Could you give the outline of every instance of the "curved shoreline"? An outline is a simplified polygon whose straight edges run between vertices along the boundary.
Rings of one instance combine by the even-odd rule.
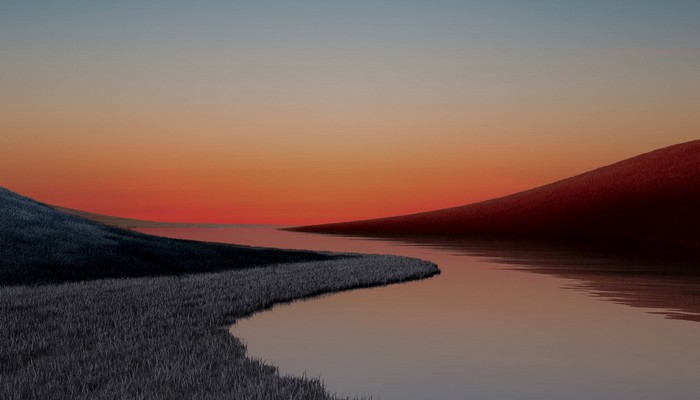
[[[433,263],[404,257],[275,249],[164,238],[116,228],[62,212],[0,187],[0,317],[0,399],[221,399],[226,398],[267,399],[280,398],[333,399],[318,380],[278,376],[276,368],[246,357],[245,346],[221,327],[279,303],[342,290],[383,285],[428,277],[439,272]]]
[[[7,361],[0,370],[3,382],[0,389],[3,398],[135,398],[164,399],[176,397],[199,398],[248,398],[253,399],[288,398],[333,399],[319,380],[279,375],[276,367],[248,358],[243,342],[221,327],[281,304],[335,292],[383,285],[430,277],[440,272],[436,265],[421,260],[394,256],[348,254],[340,259],[283,264],[240,270],[179,276],[119,279],[66,283],[57,285],[0,287],[0,309],[8,322],[0,326],[0,335],[9,339],[0,344],[0,356]]]

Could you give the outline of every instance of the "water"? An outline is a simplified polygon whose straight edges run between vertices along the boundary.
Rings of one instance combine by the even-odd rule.
[[[416,257],[437,262],[442,274],[424,281],[346,292],[275,307],[234,325],[230,331],[247,343],[249,354],[279,367],[281,373],[322,378],[331,392],[351,396],[371,395],[376,399],[616,399],[700,399],[700,280],[698,259],[612,244],[605,246],[587,244],[498,241],[470,239],[366,239],[286,232],[263,226],[222,228],[160,228],[141,231],[165,236],[273,247],[394,254]]]

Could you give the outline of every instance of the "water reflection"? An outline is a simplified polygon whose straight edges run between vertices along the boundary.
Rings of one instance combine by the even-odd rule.
[[[282,305],[237,322],[230,331],[248,344],[248,354],[278,366],[282,374],[320,376],[331,391],[350,396],[372,395],[380,399],[516,399],[619,400],[700,399],[700,325],[698,321],[698,257],[672,249],[656,249],[612,243],[600,243],[438,238],[359,238],[279,231],[272,227],[228,228],[143,229],[150,233],[182,238],[286,248],[392,254],[428,259],[441,266],[441,275],[422,281],[348,292]],[[678,321],[648,313],[659,312]],[[601,297],[612,301],[600,301],[592,296]],[[574,287],[580,291],[561,289]]]
[[[669,318],[700,322],[700,254],[697,250],[681,246],[619,241],[500,238],[469,237],[465,238],[430,236],[394,237],[380,237],[385,240],[407,243],[418,246],[443,249],[456,253],[487,258],[499,265],[506,265],[518,270],[551,275],[577,281],[561,286],[570,289],[580,290],[591,296],[634,307],[653,309],[649,312],[662,314]]]
[[[401,236],[358,237],[354,236],[310,234],[280,231],[278,226],[245,226],[210,228],[177,228],[139,229],[144,232],[173,237],[264,246],[319,250],[396,253],[401,251],[386,251],[385,243],[444,250],[451,253],[490,259],[494,264],[518,270],[551,275],[571,280],[561,287],[582,291],[588,295],[617,303],[651,310],[649,312],[662,314],[669,318],[700,322],[700,251],[680,246],[618,241],[547,239],[532,239],[493,237]]]

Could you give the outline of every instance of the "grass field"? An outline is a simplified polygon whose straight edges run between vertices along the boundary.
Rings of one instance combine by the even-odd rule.
[[[420,260],[390,256],[302,252],[211,244],[157,238],[102,225],[64,214],[3,189],[0,193],[2,230],[0,242],[0,399],[332,399],[320,381],[297,377],[281,377],[274,367],[245,357],[245,346],[227,331],[234,321],[283,302],[331,292],[429,277],[439,272],[435,265]]]

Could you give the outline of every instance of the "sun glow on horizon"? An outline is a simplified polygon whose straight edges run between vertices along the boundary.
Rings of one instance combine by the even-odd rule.
[[[0,4],[0,155],[0,185],[44,202],[97,213],[150,220],[195,222],[307,224],[404,214],[466,204],[527,189],[671,144],[692,140],[699,137],[700,71],[700,4],[692,1],[595,3],[564,1],[553,7],[551,2],[417,2],[391,2],[236,4],[173,2],[147,5],[126,0],[118,6],[71,0],[59,6],[31,1]]]

